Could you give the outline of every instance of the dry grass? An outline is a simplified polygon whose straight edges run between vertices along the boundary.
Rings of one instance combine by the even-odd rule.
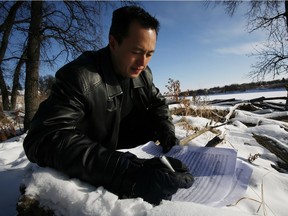
[[[18,214],[16,215],[21,216],[31,216],[35,215],[48,216],[52,216],[56,215],[53,210],[45,208],[41,206],[40,206],[39,202],[36,198],[24,195],[23,194],[17,204],[17,207],[16,207]]]
[[[14,137],[18,135],[22,132],[23,126],[23,117],[20,117],[23,115],[21,115],[23,111],[22,109],[18,109],[14,111],[4,112],[1,105],[0,106],[0,142],[2,142],[10,138]],[[24,98],[23,96],[19,96],[18,98],[18,102],[16,103],[22,104],[20,105],[24,104]],[[1,104],[3,102],[1,101],[0,101]]]
[[[32,197],[25,194],[26,190],[26,186],[23,184],[21,184],[19,188],[20,190],[21,195],[17,203],[16,208],[16,209],[18,213],[17,215],[20,216],[31,216],[35,215],[48,216],[53,216],[55,215],[53,211],[53,210],[45,208],[40,205],[38,200],[36,196]]]
[[[255,160],[261,156],[262,155],[258,153],[253,155],[252,156],[251,152],[248,158],[248,162],[251,163],[253,163]]]
[[[179,103],[180,107],[171,110],[171,114],[174,115],[188,116],[197,117],[201,117],[205,118],[210,119],[216,122],[223,122],[225,121],[225,117],[229,112],[228,108],[225,110],[213,109],[209,106],[205,97],[196,96],[194,95],[191,99],[191,100],[188,98],[189,94],[188,90],[187,92],[183,98],[179,99]]]
[[[267,208],[271,211],[273,215],[277,215],[275,214],[274,214],[272,210],[267,204],[265,201],[264,192],[264,178],[272,172],[271,171],[267,172],[262,178],[261,183],[261,198],[259,195],[260,200],[252,199],[254,198],[244,197],[241,198],[233,205],[230,206],[235,206],[240,202],[243,200],[248,200],[259,203],[258,209],[256,211],[257,215],[260,211],[262,206],[263,215],[266,216],[268,216],[267,209]],[[254,189],[252,188],[251,188],[252,190]]]
[[[216,122],[222,122],[225,120],[225,116],[229,113],[229,110],[223,110],[211,109],[208,107],[203,106],[201,107],[194,108],[190,107],[182,107],[175,109],[171,110],[171,114],[175,115],[188,116],[197,117],[201,117],[205,118],[210,119]]]
[[[7,118],[7,117],[3,111],[0,111],[0,142],[2,142],[16,135],[16,131],[11,120]]]

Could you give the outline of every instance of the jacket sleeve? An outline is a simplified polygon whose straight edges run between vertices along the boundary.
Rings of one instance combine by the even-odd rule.
[[[149,113],[152,117],[153,123],[156,127],[155,128],[156,131],[159,136],[171,135],[175,136],[175,127],[173,123],[172,122],[172,118],[170,114],[168,105],[164,96],[160,93],[159,89],[155,86],[153,82],[153,78],[151,70],[148,67],[147,70],[146,76],[148,80],[149,85],[147,85],[149,88],[148,92],[151,92],[148,94],[149,96],[148,111]]]
[[[56,73],[56,82],[48,99],[40,104],[39,108],[32,121],[27,135],[23,143],[25,152],[29,160],[41,166],[48,166],[61,171],[71,177],[75,177],[88,182],[96,186],[103,186],[107,189],[115,192],[116,190],[113,185],[115,170],[119,168],[119,162],[123,153],[105,148],[101,144],[91,140],[87,136],[77,129],[76,125],[84,119],[86,110],[89,105],[84,97],[87,87],[77,72],[70,71],[68,76],[62,76]]]

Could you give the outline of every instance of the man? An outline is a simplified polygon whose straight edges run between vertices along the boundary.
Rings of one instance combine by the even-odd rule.
[[[140,7],[131,6],[120,8],[114,11],[109,36],[109,46],[96,52],[85,52],[80,57],[61,68],[56,74],[56,82],[53,87],[49,98],[41,104],[31,123],[29,131],[24,141],[24,149],[29,160],[43,166],[49,166],[61,171],[71,177],[75,177],[88,182],[96,186],[103,186],[121,198],[129,197],[140,197],[153,204],[159,204],[162,199],[169,199],[180,188],[189,188],[193,182],[193,177],[179,160],[168,158],[176,172],[170,171],[158,158],[148,159],[140,159],[128,152],[124,153],[116,150],[122,148],[131,148],[151,140],[159,140],[164,152],[168,152],[178,141],[175,136],[174,127],[169,116],[169,111],[164,99],[152,82],[152,75],[148,64],[155,50],[156,40],[159,28],[159,22]]]

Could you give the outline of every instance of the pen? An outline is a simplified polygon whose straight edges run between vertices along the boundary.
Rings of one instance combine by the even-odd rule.
[[[160,157],[160,161],[165,165],[173,172],[175,172],[175,171],[169,162],[167,158],[163,155],[161,156]]]

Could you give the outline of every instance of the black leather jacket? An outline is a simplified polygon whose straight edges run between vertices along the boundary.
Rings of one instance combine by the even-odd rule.
[[[33,119],[28,133],[24,141],[24,146],[25,152],[29,160],[42,166],[50,166],[67,174],[72,177],[76,177],[89,182],[97,186],[101,185],[108,188],[111,183],[115,171],[119,165],[119,159],[123,153],[116,151],[120,120],[122,91],[117,79],[114,74],[110,54],[110,49],[107,47],[96,52],[91,51],[83,53],[80,57],[61,68],[56,74],[56,82],[52,89],[51,94],[48,99],[41,103],[38,110]],[[147,67],[138,78],[133,79],[132,83],[132,99],[135,106],[139,111],[139,115],[145,114],[150,116],[153,120],[152,124],[156,125],[159,134],[174,133],[174,127],[170,120],[169,111],[164,99],[159,92],[159,90],[153,85],[151,70]]]

